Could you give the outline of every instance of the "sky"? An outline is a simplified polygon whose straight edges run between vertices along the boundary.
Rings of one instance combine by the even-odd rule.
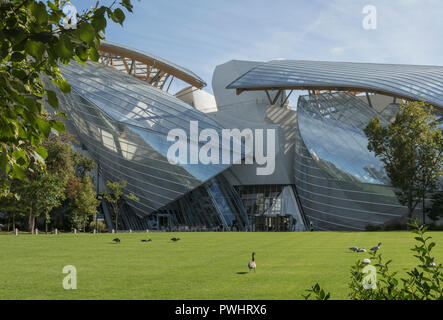
[[[443,0],[437,0],[174,0],[132,0],[134,7],[134,14],[128,14],[123,26],[109,22],[106,34],[107,40],[143,50],[171,61],[189,69],[205,80],[208,84],[207,91],[212,92],[211,86],[212,74],[216,66],[233,59],[244,60],[267,61],[277,59],[294,59],[436,65],[443,65]],[[376,7],[377,21],[376,29],[367,30],[363,28],[363,20],[367,14],[363,14],[363,9],[367,4]],[[71,2],[77,7],[81,8],[96,1],[77,0]],[[108,4],[112,1],[103,1]]]

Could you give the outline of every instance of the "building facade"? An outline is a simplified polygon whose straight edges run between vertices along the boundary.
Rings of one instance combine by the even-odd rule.
[[[426,101],[434,105],[440,120],[443,106],[443,67],[300,61],[273,61],[265,63],[250,61],[231,61],[216,67],[212,81],[213,96],[201,89],[207,84],[191,71],[148,53],[105,41],[100,49],[101,57],[98,63],[90,62],[83,66],[75,62],[61,68],[63,75],[71,85],[71,94],[59,94],[61,110],[68,115],[67,127],[80,141],[83,150],[100,165],[102,180],[95,181],[103,188],[105,180],[127,181],[127,191],[139,197],[138,201],[127,199],[118,229],[229,230],[272,231],[303,231],[313,226],[316,230],[364,230],[369,225],[380,225],[404,218],[407,209],[400,205],[379,160],[369,151],[363,129],[372,117],[378,116],[387,124],[394,115],[402,99]],[[114,228],[112,214],[104,202],[102,208],[109,229]],[[289,104],[291,93],[302,91],[294,105]],[[186,149],[171,149],[183,139]],[[257,153],[257,142],[260,137],[262,153]],[[262,175],[265,165],[273,169]],[[225,132],[236,133],[225,138]],[[268,162],[259,161],[267,156]]]

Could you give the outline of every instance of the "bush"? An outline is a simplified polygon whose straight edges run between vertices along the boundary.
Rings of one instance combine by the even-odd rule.
[[[103,232],[106,228],[106,224],[101,221],[91,221],[89,225],[89,229],[92,231],[97,228],[98,233],[99,232]]]
[[[368,224],[365,229],[367,230],[365,231],[396,231],[407,230],[409,225],[397,222],[396,222],[394,223],[387,224],[381,225],[372,225]],[[427,225],[427,230],[432,231],[443,231],[443,224],[438,225],[434,223],[432,223]]]
[[[366,227],[366,231],[395,231],[406,230],[408,229],[408,225],[404,223],[397,222],[393,222],[391,223],[380,225],[367,225]]]
[[[440,224],[438,225],[434,223],[432,225],[431,223],[428,227],[428,230],[437,231],[443,231],[443,224]]]
[[[407,278],[396,278],[397,272],[389,272],[389,264],[393,261],[391,260],[384,262],[381,254],[375,251],[370,253],[370,260],[375,263],[371,268],[375,267],[376,275],[378,280],[374,283],[368,282],[369,274],[364,260],[358,260],[355,265],[351,267],[351,280],[349,286],[350,290],[349,297],[353,300],[439,300],[443,299],[443,279],[442,264],[436,264],[431,254],[433,248],[436,244],[430,241],[431,237],[426,235],[428,229],[427,226],[420,226],[418,221],[413,221],[410,225],[413,229],[417,243],[411,250],[414,252],[414,257],[420,261],[417,266],[407,272]],[[318,300],[325,300],[329,299],[331,295],[321,288],[319,284],[316,284],[306,291],[310,292],[304,297],[307,301],[312,295]]]

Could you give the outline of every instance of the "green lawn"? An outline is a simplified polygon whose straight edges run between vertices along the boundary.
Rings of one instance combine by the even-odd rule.
[[[347,248],[354,245],[369,248],[381,241],[383,257],[393,259],[391,268],[402,272],[415,263],[410,249],[415,242],[410,232],[306,232],[302,233],[181,233],[119,234],[122,243],[114,244],[111,240],[116,236],[112,234],[96,234],[20,235],[0,234],[0,299],[300,299],[305,290],[317,282],[332,293],[332,299],[346,299],[350,266],[359,258],[367,257],[368,253],[352,253]],[[62,270],[65,265],[74,265],[77,269],[77,290],[64,290],[62,286],[63,275]],[[437,245],[433,252],[438,262],[443,259],[443,232],[430,232]],[[257,272],[248,272],[247,264],[252,251],[256,251]],[[169,240],[173,236],[181,237],[181,241],[175,243]],[[145,238],[152,238],[153,242],[143,243],[139,241]]]

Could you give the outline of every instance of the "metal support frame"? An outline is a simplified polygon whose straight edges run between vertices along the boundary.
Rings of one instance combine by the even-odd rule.
[[[269,90],[265,90],[267,96],[271,105],[275,105],[275,104],[280,96],[283,90],[278,90],[277,94],[275,95],[274,99],[272,99],[268,91]]]
[[[134,66],[135,68],[135,61],[133,58],[130,66],[129,73],[130,74],[134,74],[135,76]]]
[[[166,92],[169,92],[170,87],[172,83],[175,78],[173,75],[168,86]]]
[[[374,109],[372,103],[368,92],[365,92],[368,102],[369,106],[373,109]]]
[[[163,70],[159,70],[150,81],[149,84],[151,84],[151,85],[156,82],[158,82],[160,75],[162,71]]]
[[[291,95],[293,91],[294,90],[291,90],[284,100],[285,101],[282,101],[281,106],[283,109],[283,107],[288,100]]]

